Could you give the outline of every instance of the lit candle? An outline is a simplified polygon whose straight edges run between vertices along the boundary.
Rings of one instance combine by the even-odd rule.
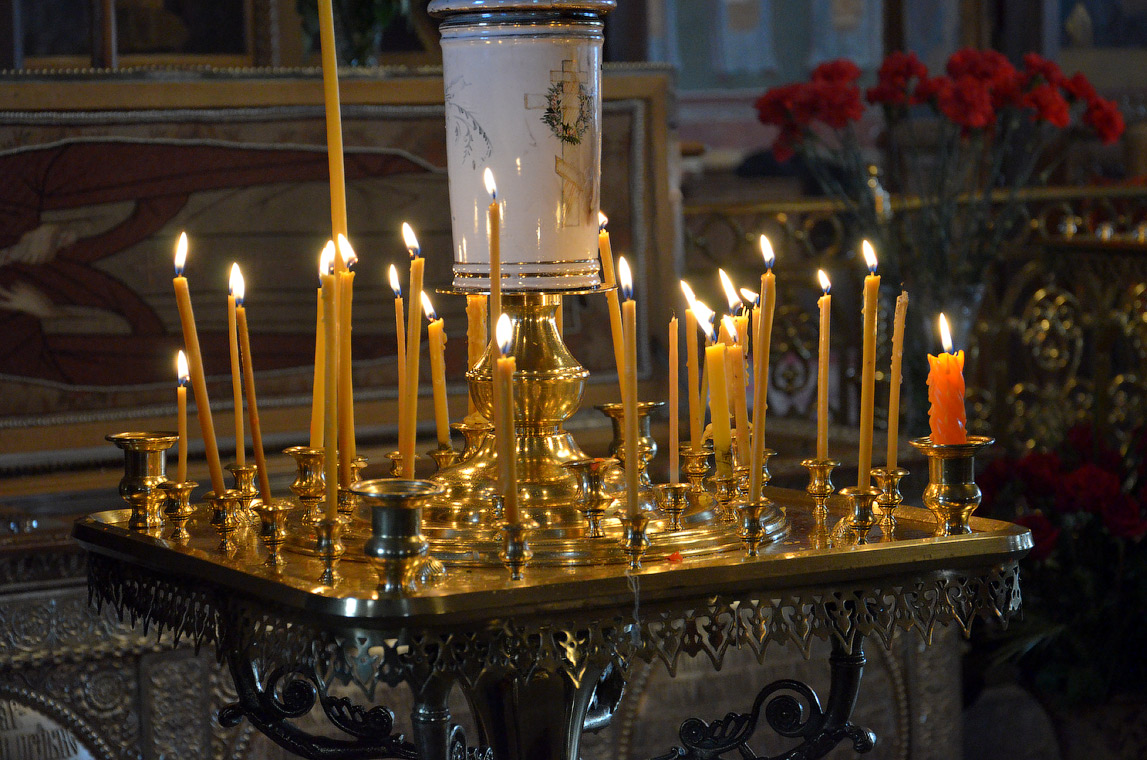
[[[411,480],[414,476],[414,461],[418,410],[419,362],[421,334],[421,321],[414,313],[407,318],[406,363],[406,384],[401,402],[406,405],[399,441],[402,458],[403,477]],[[423,282],[424,260],[420,255],[420,248],[416,237],[410,225],[404,222],[402,226],[403,238],[411,258],[409,289],[411,300],[411,309],[421,302]]]
[[[233,399],[233,412],[235,439],[235,462],[239,465],[245,465],[245,442],[243,420],[243,387],[241,377],[241,369],[236,311],[237,312],[236,281],[242,279],[237,262],[233,263],[230,272],[227,306],[228,333]]]
[[[323,317],[323,307],[322,290],[321,286],[317,288],[316,315],[316,331],[314,369],[313,376],[311,421],[309,442],[311,448],[321,448],[323,444],[323,430],[324,426],[323,409],[325,394],[324,372],[325,352],[325,333]]]
[[[422,307],[428,322],[428,341],[437,439],[439,446],[446,447],[450,446],[449,420],[445,382],[444,350],[447,337],[444,330],[444,322],[436,313],[427,294],[422,292]]]
[[[490,323],[495,323],[502,313],[501,292],[501,262],[500,247],[501,213],[497,198],[497,190],[495,181],[491,170],[487,167],[483,174],[485,187],[491,197],[491,201],[488,207],[488,227],[490,279],[490,298],[489,303]]]
[[[179,350],[177,354],[177,415],[178,453],[176,482],[187,482],[188,437],[187,424],[187,404],[186,387],[189,381],[189,370],[186,356],[183,350]]]
[[[766,268],[761,280],[762,304],[754,308],[754,391],[752,465],[750,477],[750,499],[753,504],[760,501],[763,484],[763,477],[766,424],[767,399],[770,371],[771,338],[776,300],[776,283],[772,268],[776,257],[767,235],[760,235],[760,247]]]
[[[899,408],[902,373],[903,346],[906,312],[909,298],[906,292],[902,291],[896,301],[893,332],[888,414],[887,467],[890,470],[897,468]]]
[[[175,252],[175,275],[173,282],[184,341],[190,365],[190,374],[197,410],[213,491],[221,495],[225,489],[206,384],[199,342],[187,280],[183,275],[188,249],[187,233],[181,233]]]
[[[743,347],[739,340],[738,331],[732,317],[724,316],[723,320],[730,335],[730,343],[726,351],[726,366],[729,387],[733,392],[733,405],[737,428],[736,439],[738,462],[746,467],[750,461],[750,434],[748,428],[747,403],[745,389],[746,385],[744,375],[745,365]]]
[[[737,342],[744,347],[748,342],[748,317],[744,315],[744,304],[730,278],[723,269],[719,269],[719,277],[729,305],[729,310],[735,330],[730,331],[731,338],[734,334]]]
[[[685,314],[687,390],[689,406],[690,446],[695,451],[701,451],[703,432],[703,403],[701,399],[697,340],[696,331],[698,323],[695,307],[696,300],[692,290],[686,281],[681,280],[680,284],[688,304]]]
[[[467,369],[473,369],[480,361],[486,350],[489,340],[487,333],[487,296],[480,294],[467,295],[466,313],[467,317]],[[473,396],[468,394],[468,415],[476,415],[476,406]]]
[[[874,251],[869,241],[863,240],[862,251],[870,273],[864,280],[863,301],[862,366],[860,412],[860,431],[858,466],[858,488],[871,486],[871,474],[874,419],[874,403],[878,302],[880,277],[875,274],[877,263]]]
[[[817,459],[828,460],[828,402],[829,380],[831,290],[830,282],[823,270],[818,270],[817,275],[824,294],[818,300],[820,315],[817,386]]]
[[[603,287],[608,288],[606,295],[615,363],[622,392],[624,397],[624,360],[623,333],[619,294],[616,289],[617,281],[614,268],[614,261],[609,233],[606,228],[609,219],[599,210],[599,254],[601,263]]]
[[[325,348],[324,357],[324,476],[326,492],[325,511],[326,519],[337,520],[338,490],[338,458],[337,353],[337,282],[334,267],[336,257],[334,241],[328,241],[320,258],[319,270],[323,301],[323,318]]]
[[[332,0],[319,0],[318,9],[328,156],[331,203],[332,238],[347,234],[347,222],[344,161],[337,60],[333,15]]]
[[[395,323],[397,350],[397,361],[398,387],[400,400],[405,390],[406,365],[405,346],[406,338],[404,310],[404,303],[397,268],[391,263],[388,274],[390,286],[394,294]],[[402,430],[402,416],[405,409],[400,402],[399,409],[399,429]]]
[[[516,433],[514,421],[514,407],[512,381],[516,366],[515,357],[509,354],[512,346],[513,330],[508,314],[500,314],[496,324],[495,335],[497,351],[494,388],[499,401],[495,423],[495,438],[500,486],[503,497],[505,522],[520,523],[516,475]]]
[[[338,410],[339,482],[341,487],[346,488],[350,486],[353,475],[352,462],[357,457],[354,414],[352,350],[352,309],[354,274],[353,268],[357,261],[357,256],[346,237],[340,233],[337,238],[337,248],[343,267],[337,272],[338,295],[338,384],[337,402]]]
[[[630,268],[623,255],[618,260],[618,283],[622,298],[623,344],[623,373],[622,396],[624,419],[625,471],[626,481],[627,514],[631,517],[638,516],[640,509],[640,469],[639,465],[640,449],[638,439],[636,362],[636,305],[633,295],[633,284]]]
[[[236,302],[237,330],[243,367],[243,375],[249,426],[251,431],[252,446],[255,459],[261,497],[264,504],[269,504],[271,500],[271,493],[264,449],[261,434],[261,427],[257,404],[254,378],[253,359],[251,352],[248,325],[245,307],[245,283],[240,271],[235,266],[231,289]]]
[[[726,378],[726,345],[717,340],[715,329],[710,325],[713,344],[705,347],[706,369],[709,379],[709,392],[710,410],[717,474],[726,477],[732,475],[732,433],[730,428]]]
[[[939,317],[939,326],[944,352],[936,356],[928,355],[930,370],[927,381],[930,405],[929,418],[932,443],[939,444],[962,444],[967,442],[965,404],[964,406],[965,386],[963,375],[964,354],[962,350],[955,352],[947,320],[942,313]]]
[[[669,322],[669,398],[670,418],[669,441],[669,476],[671,484],[677,484],[679,480],[679,375],[679,341],[678,320],[675,315]]]

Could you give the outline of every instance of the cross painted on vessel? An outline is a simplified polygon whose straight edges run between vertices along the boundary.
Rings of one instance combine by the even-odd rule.
[[[555,172],[561,180],[560,227],[578,227],[589,222],[596,205],[592,155],[594,147],[589,145],[591,160],[587,161],[582,141],[596,116],[592,94],[586,86],[587,71],[580,68],[576,60],[564,59],[559,70],[550,70],[550,87],[545,94],[526,94],[525,109],[542,111],[541,121],[546,124],[561,144],[561,154],[555,156]]]

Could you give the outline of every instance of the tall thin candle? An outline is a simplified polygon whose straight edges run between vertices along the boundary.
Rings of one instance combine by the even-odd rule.
[[[875,253],[869,241],[863,240],[862,249],[870,274],[864,279],[863,304],[862,363],[858,468],[858,487],[863,488],[871,486],[872,447],[873,443],[876,346],[878,327],[877,320],[880,277],[875,274],[877,263]]]
[[[396,339],[398,390],[400,399],[402,399],[406,384],[406,354],[405,350],[406,338],[404,304],[397,268],[391,263],[388,274],[390,286],[394,294],[395,325]],[[399,403],[399,430],[403,429],[404,404]]]
[[[418,408],[419,362],[421,335],[421,321],[413,310],[421,303],[423,284],[424,260],[421,256],[418,241],[410,225],[404,222],[402,226],[403,238],[411,258],[409,292],[411,313],[407,320],[406,361],[406,385],[401,402],[407,405],[399,440],[402,458],[403,478],[413,479]]]
[[[729,378],[728,386],[734,393],[732,401],[737,425],[736,445],[739,466],[748,466],[750,459],[750,434],[748,424],[747,404],[744,373],[745,366],[743,345],[739,342],[738,331],[732,317],[726,316],[722,318],[730,335],[730,343],[726,351],[726,368]]]
[[[323,406],[325,395],[325,334],[323,316],[323,306],[322,291],[321,286],[317,288],[316,311],[316,333],[312,396],[312,406],[309,444],[311,448],[321,448],[323,444],[324,421],[323,416]]]
[[[357,256],[346,237],[340,233],[337,238],[337,249],[343,266],[337,274],[338,298],[338,398],[337,402],[338,410],[339,480],[341,488],[349,487],[353,476],[352,462],[357,457],[354,414],[352,347],[352,314],[353,286],[355,275],[353,268],[357,261]]]
[[[487,335],[487,309],[488,297],[482,294],[469,294],[467,298],[466,312],[467,316],[467,369],[473,369],[483,357],[490,340]],[[476,414],[476,406],[473,396],[468,393],[468,415]]]
[[[675,315],[669,322],[669,397],[670,420],[669,437],[669,473],[670,483],[675,484],[679,483],[679,386],[679,337],[678,320]]]
[[[766,430],[767,396],[770,376],[771,337],[776,303],[776,281],[772,269],[776,256],[767,235],[760,235],[760,246],[766,268],[761,280],[761,305],[754,309],[754,404],[753,413],[752,470],[750,474],[750,499],[753,504],[760,501],[763,482],[764,457]]]
[[[828,459],[828,428],[829,414],[828,407],[830,342],[831,284],[823,270],[818,270],[817,275],[824,294],[818,300],[820,316],[817,385],[817,459],[824,460]]]
[[[237,308],[236,281],[242,279],[237,262],[233,263],[230,272],[227,307],[228,336],[233,399],[233,411],[235,442],[235,462],[239,465],[245,465],[245,443],[243,417],[243,391],[237,327]]]
[[[618,257],[618,283],[623,301],[621,305],[622,309],[624,350],[623,355],[623,395],[625,462],[627,513],[630,517],[638,516],[640,509],[640,469],[639,465],[640,449],[638,437],[636,364],[636,305],[633,295],[633,286],[631,272],[625,257]]]
[[[715,329],[711,328],[713,343],[705,348],[706,368],[710,382],[709,387],[710,409],[717,474],[726,477],[732,475],[732,436],[729,421],[729,410],[725,379],[726,371],[726,345],[717,340]]]
[[[489,250],[490,279],[489,324],[495,324],[502,314],[501,287],[502,283],[500,239],[501,227],[501,211],[497,198],[497,189],[494,177],[491,170],[487,166],[483,175],[485,187],[491,198],[487,215]]]
[[[261,435],[261,427],[257,404],[253,362],[251,351],[247,318],[245,306],[245,284],[241,273],[236,268],[236,279],[232,286],[236,302],[237,329],[243,368],[243,376],[247,410],[261,498],[264,504],[269,504],[272,498],[263,443]]]
[[[321,255],[319,267],[323,299],[324,333],[325,339],[324,372],[324,445],[325,517],[332,521],[337,519],[338,493],[338,458],[337,355],[337,283],[334,265],[336,256],[334,242],[329,240]]]
[[[617,280],[614,268],[614,261],[609,233],[606,228],[609,219],[599,210],[599,254],[601,263],[603,287],[608,289],[606,294],[614,358],[622,393],[624,396],[624,360],[623,333],[619,294],[616,288]]]
[[[494,389],[499,399],[494,422],[499,484],[503,497],[505,522],[520,523],[517,484],[516,431],[514,421],[514,406],[512,380],[516,367],[515,357],[511,355],[513,332],[511,321],[506,314],[501,314],[497,321],[495,331],[495,348]]]
[[[189,370],[186,356],[183,350],[178,350],[176,364],[177,370],[177,417],[178,453],[176,482],[186,482],[187,478],[188,443],[187,416],[187,385],[189,381]]]
[[[427,294],[422,292],[422,307],[428,322],[428,342],[437,439],[439,446],[450,447],[449,420],[445,382],[445,373],[444,350],[447,338],[444,328],[444,322],[436,313]]]
[[[700,391],[700,384],[697,337],[698,322],[695,307],[695,298],[691,287],[682,279],[680,283],[689,305],[685,312],[687,390],[689,406],[690,446],[695,451],[700,451],[702,445],[704,409]]]
[[[332,0],[318,0],[318,9],[326,126],[331,204],[332,238],[348,234],[347,221],[343,143],[335,34],[334,29]]]
[[[888,414],[887,466],[889,470],[897,468],[898,448],[898,436],[900,397],[902,374],[903,346],[906,314],[909,299],[906,291],[902,291],[896,301],[894,316]]]

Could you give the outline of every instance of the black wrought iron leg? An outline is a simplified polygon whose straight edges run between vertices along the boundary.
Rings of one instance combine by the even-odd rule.
[[[453,686],[453,680],[441,675],[431,677],[416,695],[411,716],[413,735],[421,760],[448,760],[451,738],[451,715],[448,705],[449,694]]]

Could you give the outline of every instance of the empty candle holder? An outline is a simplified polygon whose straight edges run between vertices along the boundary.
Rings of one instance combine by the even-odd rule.
[[[827,516],[827,500],[833,494],[835,489],[831,479],[832,470],[841,463],[837,460],[827,459],[807,459],[802,461],[802,465],[809,470],[810,478],[806,491],[814,500],[814,515],[823,521]]]
[[[776,455],[776,451],[768,448],[764,448],[761,453],[761,469],[762,485],[767,486],[771,480],[771,474],[769,468],[769,460]]]
[[[673,533],[682,529],[681,518],[689,504],[689,496],[692,488],[689,484],[677,483],[667,483],[654,485],[654,494],[658,508],[669,518],[669,530]]]
[[[281,548],[288,537],[288,532],[286,522],[287,516],[294,506],[286,499],[272,499],[270,503],[259,502],[255,508],[261,519],[260,537],[268,553],[268,557],[265,563],[268,567],[277,568],[281,567],[287,563],[281,554]]]
[[[746,464],[740,465],[734,468],[734,474],[737,480],[737,488],[738,494],[742,499],[747,498],[750,490],[750,483],[751,467]]]
[[[316,537],[315,552],[322,562],[324,569],[318,580],[322,585],[334,586],[342,580],[337,568],[338,562],[344,553],[345,548],[341,540],[342,534],[348,521],[347,516],[337,515],[333,518],[324,515],[314,524]]]
[[[712,451],[704,448],[698,450],[684,444],[680,449],[680,454],[682,463],[681,469],[689,485],[696,491],[702,491],[706,490],[704,482],[711,469],[710,462]]]
[[[741,521],[739,534],[746,551],[748,557],[755,558],[759,556],[759,547],[762,541],[764,533],[762,522],[763,515],[773,507],[772,501],[764,497],[759,501],[742,500],[736,507]]]
[[[296,478],[290,485],[290,489],[300,501],[304,508],[303,523],[312,525],[322,518],[323,511],[320,504],[325,495],[325,482],[324,471],[325,451],[321,448],[314,448],[302,446],[296,446],[285,449],[284,453],[293,458],[296,464]]]
[[[523,577],[523,570],[534,554],[528,544],[528,536],[534,524],[526,522],[502,522],[501,527],[501,533],[503,544],[499,556],[503,564],[510,572],[511,581],[520,581]]]
[[[178,441],[178,434],[167,432],[124,432],[106,436],[106,440],[113,443],[124,452],[124,475],[119,483],[119,494],[131,509],[129,529],[140,531],[160,528],[165,524],[162,510],[165,494],[157,487],[166,480],[165,469],[165,452]]]
[[[203,497],[210,507],[210,523],[220,536],[220,543],[218,549],[221,553],[229,556],[235,553],[237,545],[233,536],[244,524],[241,512],[241,493],[233,489],[227,489],[220,496],[211,490]]]
[[[171,481],[166,481],[160,485],[167,498],[164,514],[173,527],[168,539],[184,544],[190,537],[185,525],[196,510],[190,503],[191,492],[198,486],[198,482],[190,481],[179,482]]]
[[[429,456],[433,459],[436,465],[437,471],[443,470],[459,461],[460,457],[459,453],[447,444],[440,444],[438,447],[428,452]]]
[[[640,512],[636,515],[625,515],[620,518],[623,529],[621,544],[622,548],[629,560],[629,567],[634,570],[641,569],[641,559],[650,546],[650,542],[646,531],[650,516],[644,512]]]
[[[387,478],[359,482],[352,487],[364,508],[369,509],[371,522],[371,536],[364,545],[364,552],[374,569],[378,579],[378,590],[381,595],[401,596],[438,583],[446,577],[446,571],[442,564],[429,555],[429,546],[421,531],[423,507],[431,500],[445,492],[441,486],[430,481],[394,479]]]
[[[368,460],[365,456],[359,455],[350,461],[351,475],[351,482],[356,483],[362,481],[362,473],[368,465]]]
[[[225,467],[231,474],[234,482],[233,489],[240,493],[240,520],[247,525],[259,525],[259,516],[252,507],[259,494],[255,482],[258,470],[257,466],[253,464],[243,464],[231,463]]]
[[[974,457],[981,449],[994,443],[994,439],[987,436],[968,435],[966,444],[934,444],[929,436],[910,440],[913,446],[928,456],[929,483],[924,492],[923,499],[925,505],[937,518],[936,536],[950,536],[970,533],[969,518],[980,503],[981,493],[975,482]]]
[[[385,455],[391,462],[391,468],[388,477],[398,479],[402,477],[402,473],[404,457],[400,451],[391,451]]]
[[[877,517],[873,508],[876,499],[881,493],[880,489],[872,486],[864,487],[847,487],[840,490],[841,495],[850,501],[851,513],[847,521],[847,525],[854,535],[858,544],[867,542],[868,533],[877,524]]]
[[[459,431],[463,435],[464,447],[458,461],[463,462],[469,461],[484,443],[486,436],[492,433],[494,428],[493,424],[477,415],[472,415],[464,420],[451,424],[451,429]]]
[[[583,513],[586,524],[586,536],[590,538],[600,538],[605,536],[602,520],[609,505],[613,502],[613,498],[605,490],[606,480],[611,470],[619,464],[618,459],[611,457],[602,457],[581,459],[566,463],[565,467],[576,475],[578,487],[577,498],[578,509]]]
[[[716,486],[716,498],[719,508],[719,514],[725,522],[737,522],[737,515],[735,505],[738,496],[739,477],[735,475],[715,475],[711,480]]]
[[[883,536],[887,540],[892,540],[896,528],[895,511],[902,502],[903,497],[899,489],[900,481],[910,473],[906,468],[876,468],[871,472],[881,492],[876,501],[876,509],[880,519],[879,522]]]

